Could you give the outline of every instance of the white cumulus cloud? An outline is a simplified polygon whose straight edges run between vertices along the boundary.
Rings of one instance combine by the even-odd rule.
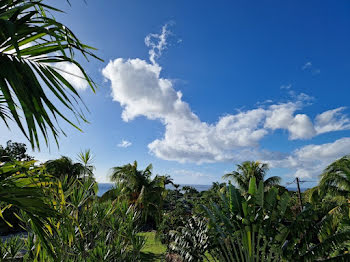
[[[350,119],[341,112],[347,108],[343,107],[340,107],[335,109],[326,111],[316,116],[315,123],[315,128],[317,133],[320,134],[333,131],[345,130],[350,129]]]

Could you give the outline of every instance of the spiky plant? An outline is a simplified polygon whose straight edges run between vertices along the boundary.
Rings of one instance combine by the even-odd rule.
[[[205,253],[207,251],[209,244],[209,239],[207,223],[204,219],[197,216],[193,216],[185,220],[184,225],[179,227],[175,231],[171,231],[170,233],[172,240],[169,246],[169,251],[178,254],[184,261],[189,262],[194,262],[207,260]]]

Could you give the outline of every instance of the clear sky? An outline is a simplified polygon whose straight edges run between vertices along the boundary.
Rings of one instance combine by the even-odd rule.
[[[350,152],[350,119],[349,115],[350,75],[350,2],[346,0],[328,1],[271,1],[249,1],[127,0],[119,1],[71,0],[71,6],[62,0],[48,2],[62,9],[67,13],[55,16],[71,28],[82,41],[99,49],[97,53],[106,62],[80,60],[99,87],[96,95],[87,89],[85,81],[66,75],[74,82],[90,111],[87,115],[90,124],[82,124],[83,134],[62,123],[68,137],[61,136],[59,150],[52,139],[49,148],[43,147],[40,152],[33,152],[37,159],[43,161],[64,155],[74,158],[79,151],[90,148],[95,156],[96,175],[99,182],[108,182],[108,168],[138,160],[140,169],[153,162],[155,173],[171,175],[177,183],[198,184],[209,184],[214,181],[220,181],[223,174],[235,169],[235,165],[245,160],[267,161],[271,167],[269,174],[282,176],[284,183],[291,181],[297,176],[314,182],[324,167],[332,161]],[[1,123],[0,143],[4,144],[8,140],[27,142],[14,126],[9,132]],[[65,64],[62,68],[74,73],[72,66]]]

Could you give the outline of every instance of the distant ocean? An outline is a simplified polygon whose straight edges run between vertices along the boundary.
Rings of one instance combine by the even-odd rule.
[[[112,188],[114,184],[112,183],[98,183],[99,190],[98,191],[98,196],[102,196],[105,192]],[[210,185],[201,185],[187,184],[183,184],[179,186],[181,188],[185,186],[190,186],[194,188],[199,192],[207,190],[212,186]],[[167,188],[169,189],[173,189],[175,188],[171,185],[168,185]]]
[[[112,183],[98,183],[99,190],[98,191],[98,196],[102,196],[105,192],[112,188],[114,184]],[[204,185],[186,184],[181,184],[180,187],[181,188],[185,186],[190,186],[194,188],[199,192],[208,190],[213,185]],[[288,190],[293,191],[297,191],[297,189],[292,187],[287,187]],[[167,188],[171,189],[175,189],[174,188],[172,185],[168,185]],[[301,192],[303,192],[308,189],[306,188],[301,188]]]

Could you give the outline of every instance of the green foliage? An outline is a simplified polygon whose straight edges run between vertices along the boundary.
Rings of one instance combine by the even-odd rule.
[[[93,176],[92,156],[89,150],[79,154],[77,163],[66,157],[49,161],[42,166],[36,166],[34,161],[18,161],[14,160],[0,164],[0,214],[7,225],[12,226],[4,214],[9,213],[16,217],[20,226],[28,232],[27,239],[11,238],[5,242],[0,242],[0,256],[3,261],[15,261],[24,250],[23,261],[71,261],[75,262],[92,261],[150,261],[163,258],[181,261],[248,261],[345,261],[349,260],[350,241],[349,201],[329,184],[345,190],[344,185],[334,178],[338,176],[346,177],[348,159],[343,158],[330,165],[325,172],[320,185],[304,193],[303,197],[306,204],[302,210],[293,208],[298,205],[295,194],[280,186],[265,185],[265,180],[252,175],[245,191],[235,188],[231,183],[225,184],[214,183],[211,189],[202,193],[190,187],[175,190],[165,189],[165,185],[173,182],[169,176],[152,176],[151,164],[144,170],[138,170],[136,162],[113,169],[112,177],[117,182],[114,188],[104,194],[101,198],[97,197],[97,184]],[[155,241],[156,232],[146,233],[139,233],[152,220],[157,222],[157,235],[166,245],[168,254],[164,255],[165,247]],[[145,239],[151,235],[152,240]]]
[[[185,198],[189,198],[196,197],[199,193],[196,189],[190,186],[184,186],[182,189],[183,193],[184,191],[184,196]]]
[[[144,244],[144,238],[138,235],[138,229],[135,225],[138,218],[138,214],[132,206],[129,206],[127,202],[105,202],[103,203],[95,203],[84,211],[79,219],[79,224],[82,231],[83,237],[79,234],[77,234],[72,246],[76,251],[80,258],[88,258],[88,261],[139,261],[140,255],[140,251]],[[88,251],[85,251],[86,247],[90,247]],[[81,261],[86,261],[82,259]]]
[[[235,187],[229,184],[227,193],[222,194],[222,201],[218,203],[213,203],[211,207],[204,207],[206,213],[209,220],[210,233],[213,237],[214,243],[214,248],[210,249],[210,253],[220,261],[278,261],[282,260],[291,261],[324,261],[335,258],[344,262],[348,256],[348,245],[350,238],[349,222],[347,218],[348,207],[347,203],[340,206],[335,202],[325,202],[319,206],[307,205],[302,212],[293,217],[288,209],[290,198],[288,191],[280,194],[278,189],[273,187],[266,191],[261,180],[257,188],[254,176],[249,183],[248,192],[242,195]]]
[[[21,143],[13,142],[10,140],[8,141],[7,142],[6,147],[4,147],[0,145],[0,162],[4,162],[17,161],[29,161],[34,159],[30,156],[26,153],[27,149],[25,144]]]
[[[299,261],[321,261],[331,259],[336,256],[341,261],[341,259],[346,257],[347,255],[344,249],[345,245],[350,239],[350,232],[348,228],[343,228],[339,227],[341,221],[344,216],[344,211],[347,210],[347,206],[338,207],[333,203],[328,203],[319,207],[310,205],[307,205],[301,213],[289,224],[285,226],[285,233],[287,241],[283,244],[283,256],[287,259],[295,259]]]
[[[184,222],[187,217],[190,217],[192,212],[190,204],[183,196],[179,189],[173,190],[169,190],[168,188],[166,196],[164,200],[162,221],[158,226],[157,230],[162,243],[169,245],[171,239],[170,232],[177,229],[179,227],[184,225]]]
[[[158,230],[162,242],[168,245],[171,243],[172,239],[171,232],[175,231],[179,228],[184,227],[189,219],[194,215],[192,214],[200,215],[203,213],[202,209],[202,205],[211,202],[219,202],[220,200],[219,192],[224,191],[226,186],[226,184],[213,183],[213,186],[209,190],[205,191],[199,192],[195,189],[191,187],[184,187],[180,190],[178,189],[172,190],[168,189],[167,192],[163,207],[163,216],[162,223],[158,226]]]
[[[41,167],[35,167],[34,165],[35,161],[23,162],[14,161],[6,163],[0,166],[0,200],[5,207],[0,210],[0,215],[3,219],[3,211],[12,207],[16,207],[20,212],[19,214],[15,214],[25,225],[30,225],[32,232],[36,234],[37,238],[48,251],[50,254],[52,251],[52,247],[51,243],[52,237],[51,233],[54,229],[52,225],[52,218],[61,218],[60,214],[53,206],[54,199],[51,196],[51,189],[54,185],[50,177],[46,175]],[[12,225],[6,221],[10,227],[12,227]]]
[[[55,65],[61,63],[71,63],[78,67],[91,89],[95,92],[95,85],[75,58],[75,52],[79,53],[86,58],[90,57],[97,58],[91,51],[95,49],[82,43],[69,28],[55,19],[45,15],[61,11],[53,7],[43,4],[41,0],[3,0],[0,4],[0,116],[6,125],[11,118],[30,141],[32,147],[39,146],[39,131],[47,144],[50,133],[57,142],[58,134],[62,131],[56,122],[59,117],[78,129],[80,129],[61,112],[54,103],[58,103],[70,111],[78,119],[86,121],[85,117],[81,109],[81,100],[79,94]],[[53,101],[47,97],[52,96],[57,100]]]
[[[93,168],[89,157],[90,153],[86,153],[82,162],[77,164],[66,158],[51,161],[48,169],[52,175],[47,175],[45,166],[34,166],[35,161],[25,162],[16,161],[5,163],[0,166],[0,199],[2,206],[0,216],[6,210],[16,210],[22,227],[29,233],[23,247],[23,242],[12,239],[1,246],[0,255],[7,259],[14,259],[20,249],[25,249],[24,261],[82,261],[140,261],[140,251],[144,244],[144,238],[138,234],[140,229],[135,225],[139,224],[140,214],[127,200],[119,199],[112,201],[99,201],[96,194],[98,188],[92,172]],[[59,180],[53,175],[58,174]]]
[[[132,164],[128,164],[123,166],[113,167],[111,170],[111,180],[117,183],[118,184],[122,184],[126,189],[132,193],[137,192],[139,193],[145,185],[149,183],[151,178],[152,172],[152,166],[151,164],[147,166],[144,170],[138,170],[137,167],[137,161],[133,161],[135,162]],[[136,196],[137,200],[138,196]]]
[[[56,209],[62,214],[60,218],[51,219],[55,229],[49,242],[52,244],[54,256],[47,251],[49,250],[42,245],[42,241],[34,238],[28,237],[27,242],[27,251],[25,259],[29,261],[37,260],[38,261],[106,261],[139,261],[140,251],[144,243],[144,238],[138,235],[139,230],[136,226],[139,215],[137,211],[125,201],[107,201],[102,203],[96,199],[96,182],[92,179],[86,179],[82,180],[76,179],[73,184],[70,182],[68,189],[63,192],[63,198],[57,198]],[[67,188],[64,184],[57,189]]]
[[[92,178],[93,176],[93,170],[96,168],[93,166],[93,162],[94,158],[89,148],[88,150],[82,151],[78,154],[78,161],[83,165],[83,169],[82,174],[83,178],[89,177]]]

